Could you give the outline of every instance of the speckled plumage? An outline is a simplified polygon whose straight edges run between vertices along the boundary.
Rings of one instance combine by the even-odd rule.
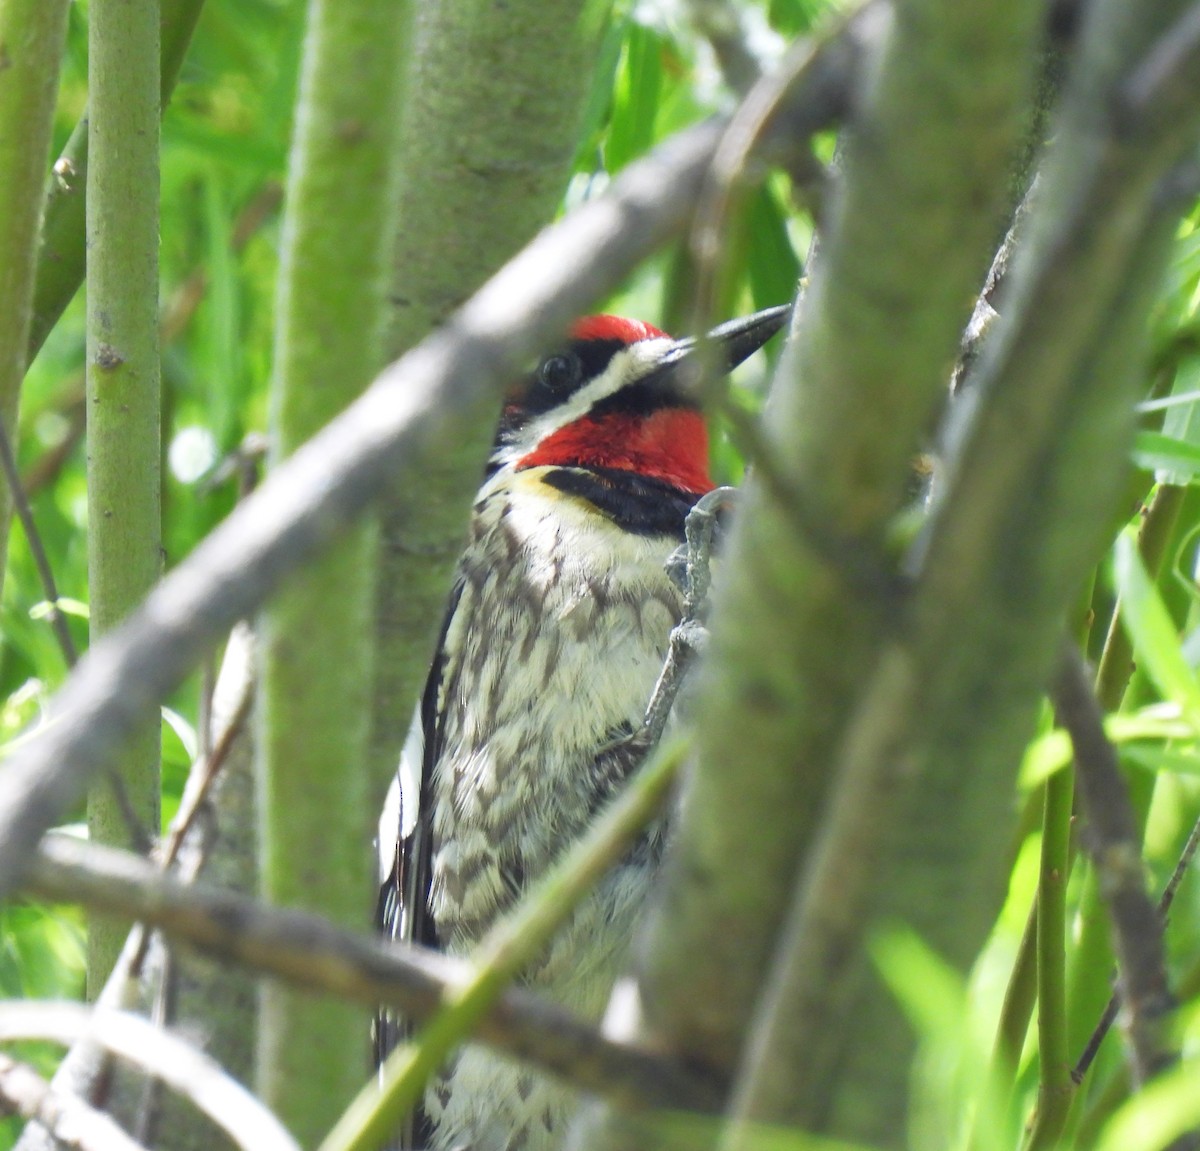
[[[639,726],[682,605],[662,567],[675,538],[628,535],[587,504],[544,483],[544,468],[494,478],[477,501],[471,543],[461,568],[462,588],[447,635],[439,711],[445,717],[429,793],[434,807],[429,905],[441,945],[452,954],[467,954],[486,929],[586,828],[631,766],[620,741]],[[499,1151],[541,1151],[552,1147],[573,1102],[570,1092],[547,1079],[477,1048],[469,1048],[426,1101],[436,1149],[464,1143]],[[585,900],[525,981],[588,1018],[598,1019],[623,959],[635,915],[647,895],[661,840],[661,826]],[[481,1117],[478,1100],[487,1099],[492,1113]]]

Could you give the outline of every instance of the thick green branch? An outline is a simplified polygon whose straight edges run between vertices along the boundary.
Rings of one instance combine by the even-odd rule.
[[[89,137],[87,114],[76,126],[56,164],[48,188],[46,212],[37,268],[32,321],[28,336],[28,356],[31,361],[79,287],[84,275],[86,197],[85,193],[89,160]],[[203,0],[161,0],[161,54],[160,93],[161,107],[166,108],[203,5]]]
[[[644,985],[650,1031],[660,1040],[727,1070],[735,1065],[799,860],[816,835],[831,764],[894,605],[877,591],[889,581],[883,546],[889,524],[907,496],[911,461],[939,405],[972,299],[985,275],[1030,82],[1040,6],[1031,2],[987,7],[916,0],[895,6],[895,23],[867,83],[863,109],[847,148],[842,189],[802,310],[794,345],[768,409],[767,438],[792,485],[827,516],[827,527],[855,562],[835,568],[794,531],[791,515],[761,490],[750,492],[730,549],[726,581],[716,605],[704,708],[700,711],[700,754],[667,894],[663,897]],[[776,1066],[784,1113],[801,1098],[829,1097],[805,1071],[795,1091],[798,1064],[784,1059]],[[883,1097],[860,1110],[861,1129],[898,1130]],[[775,1118],[777,1104],[764,1101],[755,1118]]]
[[[763,1052],[804,1067],[807,1105],[794,1114],[803,1122],[840,1133],[872,1131],[893,1142],[900,1138],[910,1043],[891,996],[869,969],[862,948],[876,924],[900,919],[955,965],[967,966],[988,931],[1000,894],[995,880],[1011,831],[996,812],[1009,806],[1013,777],[1056,653],[1064,614],[1100,553],[1121,493],[1135,397],[1144,363],[1146,322],[1175,224],[1157,189],[1200,131],[1200,101],[1176,101],[1168,130],[1150,130],[1155,118],[1117,130],[1104,116],[1132,65],[1183,5],[1169,0],[1152,5],[1100,1],[1095,9],[1039,194],[1014,267],[1011,302],[983,361],[967,429],[955,438],[952,464],[927,535],[909,557],[916,580],[890,631],[887,656],[872,673],[837,768],[833,810],[846,821],[823,836],[822,851],[806,869],[788,925],[774,992],[761,1009],[775,1040]],[[818,914],[836,893],[850,930],[842,934],[836,964],[824,962],[812,938],[826,929]],[[842,859],[861,870],[864,851],[875,858],[870,887],[836,889]],[[911,691],[884,693],[878,688],[896,665],[907,666]],[[889,811],[886,837],[864,838],[877,803]],[[857,756],[863,746],[877,749],[873,760]]]
[[[32,313],[32,293],[44,191],[44,175],[48,159],[60,57],[62,53],[69,3],[65,0],[0,0],[0,427],[0,434],[9,434],[16,427],[21,383],[26,366],[26,346]],[[3,582],[12,499],[7,482],[0,475],[0,590]]]
[[[158,342],[159,22],[156,5],[94,0],[89,10],[89,60],[91,91],[87,217],[88,257],[87,405],[88,413],[88,556],[91,633],[95,637],[109,631],[143,599],[158,577],[161,564],[160,491],[160,372]],[[147,718],[125,745],[121,772],[122,796],[106,781],[93,786],[88,805],[89,834],[98,843],[126,845],[139,835],[156,835],[159,828],[159,732],[156,718]],[[97,995],[120,951],[129,925],[94,919],[89,924],[88,992]]]
[[[491,0],[420,0],[415,30],[413,72],[401,128],[404,163],[400,188],[388,352],[391,357],[409,351],[553,217],[568,182],[596,53],[600,7],[585,0],[520,0],[500,5]],[[385,493],[376,627],[378,644],[373,707],[373,772],[379,797],[394,769],[424,679],[455,561],[463,545],[467,512],[494,430],[495,408],[481,408],[474,422],[427,463],[420,485],[394,484]],[[486,61],[486,66],[464,67],[464,61]]]
[[[315,0],[310,6],[284,229],[271,430],[275,465],[323,427],[366,388],[383,359],[388,241],[394,217],[396,131],[408,7],[368,0]],[[371,869],[367,851],[373,814],[365,773],[372,650],[375,526],[369,521],[343,537],[338,548],[298,574],[264,616],[261,629],[257,756],[262,892],[272,903],[309,909],[350,927],[370,920]],[[261,1000],[258,1080],[264,1096],[307,1145],[324,1133],[353,1096],[364,1076],[367,1023],[359,1009],[270,985]]]

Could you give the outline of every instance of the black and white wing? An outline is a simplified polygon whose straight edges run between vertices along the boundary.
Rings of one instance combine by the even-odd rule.
[[[430,791],[431,772],[440,752],[442,725],[440,698],[447,660],[444,642],[461,595],[461,585],[455,585],[439,636],[438,647],[380,818],[377,838],[380,887],[376,910],[376,928],[384,938],[438,949],[437,929],[429,912],[432,842],[432,806]],[[376,1065],[381,1065],[407,1032],[404,1022],[389,1011],[381,1010],[375,1019],[374,1042]]]

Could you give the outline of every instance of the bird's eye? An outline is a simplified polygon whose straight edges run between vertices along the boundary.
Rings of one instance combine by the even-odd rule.
[[[565,393],[577,384],[581,376],[582,366],[578,356],[573,353],[552,355],[541,362],[538,371],[538,379],[541,384],[554,393]]]

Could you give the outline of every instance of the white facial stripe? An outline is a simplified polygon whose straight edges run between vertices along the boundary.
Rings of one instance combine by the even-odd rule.
[[[645,376],[658,362],[675,341],[665,338],[654,338],[636,342],[617,352],[602,374],[582,387],[565,402],[536,417],[516,433],[511,443],[507,444],[495,457],[497,463],[503,467],[513,464],[533,451],[548,436],[587,414],[592,407],[628,384]]]

